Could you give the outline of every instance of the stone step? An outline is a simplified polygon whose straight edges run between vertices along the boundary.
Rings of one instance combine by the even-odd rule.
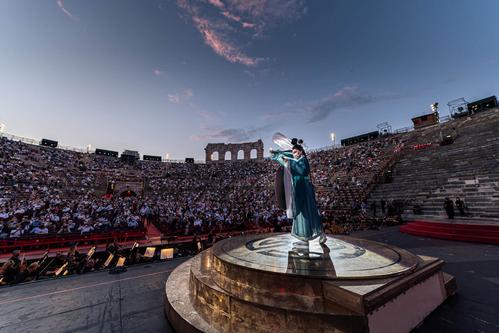
[[[499,225],[499,218],[490,218],[474,216],[462,216],[456,215],[454,218],[454,222],[465,223],[469,223],[474,224],[472,223],[488,224]],[[446,213],[440,214],[428,214],[416,215],[411,212],[408,212],[402,215],[405,220],[426,220],[433,221],[431,220],[443,221],[448,222],[449,220],[445,214]]]

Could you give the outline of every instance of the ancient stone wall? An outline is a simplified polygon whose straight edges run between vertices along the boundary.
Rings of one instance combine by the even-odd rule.
[[[135,181],[116,181],[114,192],[114,194],[119,196],[120,195],[125,191],[130,190],[136,193],[136,195],[140,195],[143,194],[143,190],[144,186],[143,182]]]
[[[263,160],[263,155],[264,149],[262,140],[257,140],[259,141],[252,142],[232,144],[232,143],[227,144],[221,143],[211,143],[206,146],[205,150],[207,163],[212,162],[222,162],[226,161],[226,153],[230,151],[230,159],[227,161],[243,161],[254,160],[259,161]],[[256,158],[251,159],[251,151],[256,149]],[[212,159],[213,153],[218,153],[218,159]],[[239,152],[243,151],[243,158],[238,159]]]

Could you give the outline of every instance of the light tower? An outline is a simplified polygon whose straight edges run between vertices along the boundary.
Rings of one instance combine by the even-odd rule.
[[[436,117],[438,124],[439,130],[440,144],[443,140],[443,135],[441,126],[440,121],[438,110],[439,104],[440,103],[436,102],[432,104],[431,105],[431,109]]]

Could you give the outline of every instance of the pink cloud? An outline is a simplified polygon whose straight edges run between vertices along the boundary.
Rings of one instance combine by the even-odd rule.
[[[244,28],[248,28],[250,29],[255,27],[255,24],[246,22],[242,22],[243,29]]]
[[[177,104],[181,104],[190,99],[194,96],[193,92],[189,87],[187,90],[186,88],[183,92],[175,94],[168,94],[168,98],[171,103]]]
[[[221,11],[221,14],[229,19],[234,21],[239,22],[241,21],[241,17],[234,15],[227,11],[223,11],[222,13]]]
[[[184,10],[190,17],[196,28],[202,35],[205,43],[217,54],[232,63],[238,63],[247,66],[255,66],[265,58],[259,57],[254,57],[247,54],[243,46],[251,44],[243,39],[256,38],[262,36],[266,30],[276,25],[301,17],[304,13],[304,0],[205,0],[201,1],[189,0],[177,0],[177,6]],[[217,8],[214,12],[212,7]],[[248,34],[249,29],[252,33]]]
[[[256,66],[261,59],[257,58],[253,58],[248,56],[235,46],[228,42],[223,40],[215,31],[207,29],[200,29],[200,30],[204,37],[206,44],[210,46],[214,51],[216,53],[223,57],[227,60],[232,63],[239,63],[248,66]]]
[[[180,95],[176,94],[168,94],[169,101],[172,103],[176,104],[180,104]]]
[[[216,25],[207,19],[195,16],[192,18],[196,28],[200,31],[203,36],[205,43],[211,47],[213,51],[227,60],[232,63],[239,63],[248,66],[255,66],[263,59],[248,56],[236,45],[228,40],[223,36],[223,32],[218,32],[216,28],[220,29],[221,25]]]
[[[153,70],[153,74],[156,76],[164,76],[165,72],[157,68]]]
[[[224,9],[225,7],[225,6],[222,2],[221,0],[208,0],[209,3],[214,6],[220,9]]]
[[[63,0],[57,0],[57,4],[61,11],[67,16],[71,19],[75,21],[76,21],[80,20],[65,8]]]
[[[265,133],[269,131],[269,129],[274,128],[275,124],[268,124],[262,126],[243,128],[222,128],[204,127],[203,129],[205,133],[191,136],[191,140],[195,141],[214,140],[221,140],[225,142],[240,142],[252,140],[261,137],[262,133]]]

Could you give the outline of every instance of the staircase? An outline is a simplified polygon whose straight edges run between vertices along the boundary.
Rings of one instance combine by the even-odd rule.
[[[499,221],[499,108],[474,115],[472,119],[456,120],[447,124],[444,130],[449,130],[450,125],[457,128],[457,136],[454,144],[443,146],[436,144],[421,150],[408,150],[395,166],[393,174],[393,182],[378,185],[370,194],[369,201],[392,200],[402,200],[407,203],[406,212],[406,218],[426,219],[446,217],[443,207],[444,198],[448,197],[454,200],[459,196],[467,205],[466,216],[467,220],[483,221],[484,220]],[[423,215],[412,215],[412,208],[415,203],[421,206]],[[434,129],[433,133],[421,138],[421,144],[430,138],[434,139],[439,130]]]

